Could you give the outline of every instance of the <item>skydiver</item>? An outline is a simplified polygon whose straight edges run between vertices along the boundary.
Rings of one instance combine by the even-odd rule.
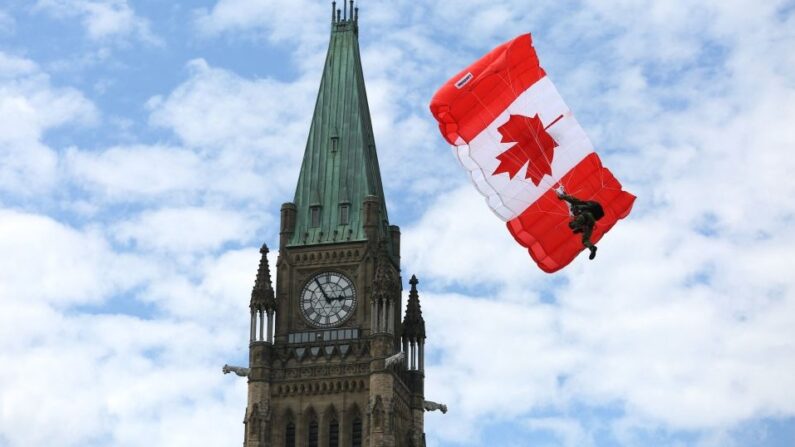
[[[569,202],[572,218],[568,225],[572,230],[574,234],[582,233],[582,244],[590,250],[589,260],[593,260],[596,254],[597,248],[590,240],[595,223],[604,216],[604,211],[601,205],[595,201],[584,201],[570,195],[566,194],[562,187],[555,191],[559,199]]]

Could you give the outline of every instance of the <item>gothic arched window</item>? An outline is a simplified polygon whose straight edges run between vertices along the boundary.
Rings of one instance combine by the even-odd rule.
[[[329,447],[339,447],[339,422],[335,419],[330,422],[328,430],[329,438]]]
[[[318,423],[315,419],[309,423],[308,442],[308,447],[318,447],[318,440],[319,428]]]
[[[362,421],[358,416],[352,421],[352,434],[351,438],[352,442],[352,447],[362,447]]]
[[[296,443],[296,428],[294,422],[289,422],[286,427],[285,434],[285,447],[295,447]]]

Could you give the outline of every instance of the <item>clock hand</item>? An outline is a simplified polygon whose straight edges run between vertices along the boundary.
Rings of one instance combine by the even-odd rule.
[[[330,300],[328,296],[322,286],[319,282],[317,278],[313,279],[320,289],[323,296],[328,304],[330,304]]]

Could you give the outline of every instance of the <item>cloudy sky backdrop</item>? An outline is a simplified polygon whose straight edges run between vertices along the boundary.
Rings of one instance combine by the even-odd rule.
[[[795,439],[795,91],[795,3],[778,0],[409,1],[364,0],[359,3],[362,58],[391,221],[403,228],[403,279],[417,273],[428,331],[426,397],[449,405],[450,412],[425,416],[429,446],[606,446],[793,447]],[[0,446],[236,446],[241,444],[246,382],[220,373],[223,363],[243,364],[247,359],[248,302],[262,242],[277,246],[279,204],[292,199],[328,41],[330,2],[323,0],[268,1],[264,0],[3,0],[0,4]],[[532,32],[541,62],[612,171],[638,198],[633,213],[602,240],[597,260],[579,259],[555,276],[541,273],[476,193],[436,130],[426,105],[438,85],[492,47],[524,32]]]

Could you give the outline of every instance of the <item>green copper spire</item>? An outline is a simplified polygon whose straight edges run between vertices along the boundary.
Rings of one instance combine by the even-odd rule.
[[[366,240],[365,224],[362,210],[365,197],[378,208],[379,222],[372,222],[379,236],[386,236],[390,232],[361,63],[358,41],[358,10],[351,0],[349,9],[347,3],[344,13],[333,6],[331,38],[295,195],[295,228],[288,242],[288,246],[295,246]]]

